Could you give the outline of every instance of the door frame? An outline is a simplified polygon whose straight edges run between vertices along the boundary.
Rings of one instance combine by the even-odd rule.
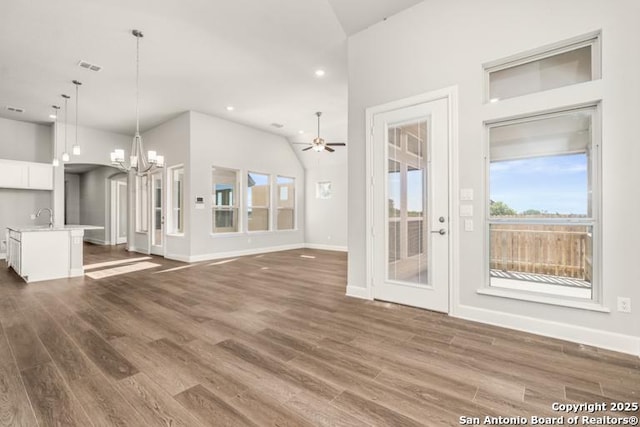
[[[110,229],[110,245],[127,244],[128,242],[128,231],[129,227],[128,220],[128,212],[129,208],[127,205],[127,219],[126,236],[124,242],[118,242],[117,224],[119,221],[119,191],[121,191],[121,186],[126,187],[125,191],[126,199],[128,204],[128,181],[110,178],[111,186],[111,206]]]
[[[458,170],[458,86],[451,86],[442,89],[367,108],[365,112],[366,121],[365,127],[366,177],[367,182],[366,187],[366,291],[364,297],[370,300],[374,299],[373,287],[374,283],[375,248],[374,223],[374,193],[376,178],[374,174],[374,119],[375,115],[443,99],[447,99],[449,121],[448,125],[449,183],[448,205],[449,225],[449,299],[448,315],[454,315],[458,304],[459,286],[458,268],[459,264],[459,219],[457,215],[459,211],[459,198],[455,196],[459,193]]]
[[[148,253],[151,254],[164,257],[166,256],[166,199],[167,201],[166,191],[165,168],[151,172],[148,172],[148,192],[149,196],[148,203],[148,247]],[[154,253],[154,247],[159,247],[153,244],[155,231],[155,205],[154,176],[158,175],[160,176],[161,188],[160,194],[161,200],[161,222],[162,230],[161,237],[162,241],[161,250]]]

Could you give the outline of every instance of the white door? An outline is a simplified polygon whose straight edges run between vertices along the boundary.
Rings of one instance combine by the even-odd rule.
[[[162,172],[158,172],[151,175],[151,231],[151,252],[152,254],[164,256],[164,224],[163,201],[163,176]]]
[[[123,244],[127,242],[127,200],[128,196],[127,189],[127,185],[126,181],[115,181],[115,186],[116,190],[115,199],[116,206],[115,213],[115,240],[116,244]]]
[[[449,301],[449,206],[448,136],[449,123],[447,98],[380,113],[373,115],[374,136],[373,142],[373,297],[377,299],[448,313]]]

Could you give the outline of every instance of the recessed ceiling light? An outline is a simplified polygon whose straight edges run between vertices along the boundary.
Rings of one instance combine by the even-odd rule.
[[[303,130],[299,130],[298,132],[299,134],[303,134],[306,132]]]
[[[55,114],[51,114],[50,113],[49,118],[54,119],[56,119],[57,116]]]
[[[227,106],[226,109],[228,111],[234,111],[235,108],[232,106]]]
[[[494,103],[499,101],[499,98],[492,98],[488,101],[491,103]]]
[[[323,69],[319,69],[315,71],[315,75],[318,77],[323,77],[325,75],[325,71]]]

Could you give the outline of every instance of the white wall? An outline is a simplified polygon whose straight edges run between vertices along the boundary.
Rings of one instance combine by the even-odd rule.
[[[92,164],[110,166],[110,153],[116,148],[122,148],[129,152],[132,138],[131,136],[113,133],[81,126],[78,129],[78,138],[81,148],[81,155],[71,155],[70,164]],[[54,201],[54,211],[56,215],[56,225],[63,225],[64,221],[64,169],[62,166],[61,155],[65,151],[64,136],[65,125],[61,123],[57,123],[56,130],[58,138],[57,147],[57,156],[60,161],[61,167],[54,168],[54,189],[53,193]],[[67,132],[67,137],[68,141],[67,146],[69,153],[71,153],[71,148],[75,140],[75,126],[69,125]],[[49,145],[54,143],[50,140]]]
[[[640,181],[640,169],[637,165],[640,154],[636,124],[640,111],[640,50],[629,48],[631,41],[640,39],[640,27],[636,24],[640,11],[640,3],[633,0],[620,0],[613,3],[596,0],[524,0],[516,2],[507,0],[457,1],[431,0],[423,3],[349,38],[349,269],[348,282],[350,287],[365,287],[365,195],[366,183],[365,160],[365,108],[454,85],[459,87],[459,187],[474,189],[477,196],[474,205],[476,232],[464,232],[454,217],[452,224],[460,234],[459,253],[460,259],[455,271],[459,278],[459,297],[453,305],[457,315],[640,354],[640,309],[631,314],[616,313],[616,297],[621,296],[631,297],[637,307],[640,300],[640,272],[635,266],[640,255],[640,230],[633,225],[640,210],[637,185]],[[602,28],[602,81],[603,109],[602,125],[603,201],[603,263],[604,305],[612,309],[611,314],[480,295],[476,292],[484,279],[484,219],[483,122],[488,108],[504,108],[483,105],[483,63],[498,59],[593,31]]]
[[[316,164],[308,165],[306,171],[306,204],[306,219],[305,238],[306,246],[311,248],[335,250],[347,250],[347,225],[348,213],[347,209],[348,197],[348,184],[346,155],[335,153],[314,153],[308,153],[313,156],[322,156]],[[316,183],[325,181],[331,182],[332,188],[332,197],[328,199],[320,199],[316,197]]]
[[[0,118],[0,158],[14,160],[49,163],[52,159],[51,138],[51,126],[30,123]],[[52,207],[52,191],[47,191],[4,189],[0,189],[0,241],[5,240],[5,230],[7,226],[12,226],[36,224],[43,225],[49,223],[48,213],[35,220],[31,220],[30,215],[35,213],[42,207]],[[7,248],[0,244],[0,258],[4,257]]]
[[[142,134],[146,150],[152,149],[165,156],[166,167],[164,171],[164,182],[167,186],[167,175],[168,168],[178,165],[185,165],[185,186],[184,193],[186,198],[185,203],[185,218],[189,218],[191,206],[188,202],[190,183],[189,169],[190,125],[190,114],[186,112]],[[185,223],[185,231],[183,236],[167,236],[165,240],[166,244],[166,254],[168,258],[186,259],[190,254],[190,236],[191,224],[188,219]],[[130,232],[135,234],[135,249],[143,252],[148,249],[148,237],[146,233],[135,233],[135,223],[132,219],[131,223]],[[134,199],[129,203],[132,213],[135,207]],[[165,200],[164,207],[164,215],[167,219],[167,204]]]
[[[118,174],[118,170],[112,167],[103,166],[89,171],[80,175],[79,190],[79,202],[80,224],[87,225],[92,225],[104,227],[102,230],[85,230],[84,240],[98,244],[111,244],[111,178]]]
[[[304,243],[305,216],[304,211],[304,171],[290,144],[284,138],[222,119],[190,111],[190,137],[189,182],[187,203],[193,205],[196,196],[204,196],[206,209],[198,210],[192,208],[188,217],[190,225],[190,259],[210,259],[228,254],[237,254],[276,248],[301,247]],[[244,232],[229,236],[214,236],[210,234],[212,213],[211,194],[211,174],[213,166],[238,169],[242,171],[242,182],[246,186],[246,172],[249,171],[294,177],[296,181],[297,219],[297,230],[248,233]]]
[[[80,175],[72,173],[64,173],[65,189],[65,224],[80,224]]]

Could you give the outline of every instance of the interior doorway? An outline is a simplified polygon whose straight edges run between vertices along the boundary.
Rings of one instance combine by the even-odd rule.
[[[128,192],[128,187],[126,179],[112,179],[111,186],[111,241],[114,245],[127,243],[127,216],[128,212],[127,208]]]

